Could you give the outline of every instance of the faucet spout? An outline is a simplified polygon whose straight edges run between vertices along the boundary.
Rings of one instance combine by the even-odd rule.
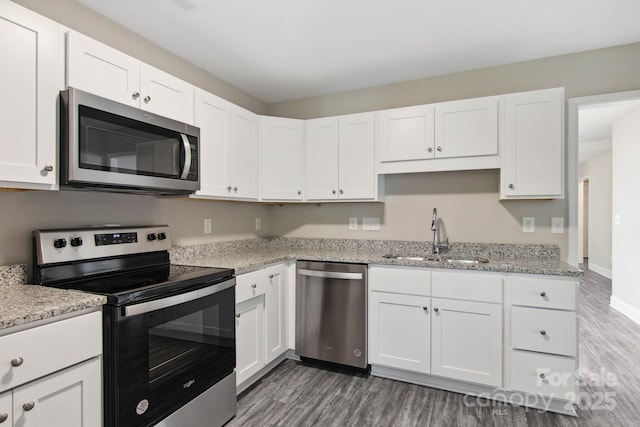
[[[435,208],[434,207],[432,215],[432,219],[431,230],[435,232],[437,232],[437,209]]]
[[[434,232],[433,245],[433,254],[440,254],[440,250],[446,250],[448,247],[448,237],[446,242],[441,242],[440,239],[439,226],[438,222],[437,209],[435,208],[433,209],[431,230]]]

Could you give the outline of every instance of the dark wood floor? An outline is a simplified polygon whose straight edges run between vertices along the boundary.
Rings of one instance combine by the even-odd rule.
[[[341,368],[325,368],[288,360],[280,365],[239,398],[237,415],[227,426],[479,426],[640,426],[640,326],[608,307],[611,290],[611,281],[588,270],[581,281],[580,344],[580,367],[585,373],[581,376],[580,399],[577,418],[494,402],[482,401],[483,405],[467,406],[463,395],[371,376],[358,375]]]

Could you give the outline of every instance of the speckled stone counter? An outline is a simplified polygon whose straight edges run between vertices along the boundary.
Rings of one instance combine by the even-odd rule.
[[[10,266],[0,266],[0,330],[48,319],[58,316],[100,306],[106,303],[106,297],[77,291],[52,288],[25,284],[27,276],[26,271],[26,265],[14,265]]]
[[[240,274],[260,268],[266,265],[289,260],[305,260],[439,268],[568,276],[582,276],[582,271],[559,260],[559,247],[554,245],[488,244],[464,243],[453,243],[445,254],[441,254],[439,260],[409,261],[382,257],[387,254],[419,256],[431,256],[431,242],[335,239],[269,238],[261,238],[247,240],[171,248],[171,263],[202,266],[234,268]],[[448,263],[449,258],[465,259],[482,258],[488,259],[489,263],[465,264]]]

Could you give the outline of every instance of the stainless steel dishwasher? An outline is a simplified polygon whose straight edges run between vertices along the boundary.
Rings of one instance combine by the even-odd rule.
[[[363,368],[367,368],[367,267],[362,264],[351,264],[297,261],[296,291],[296,354],[303,357]]]

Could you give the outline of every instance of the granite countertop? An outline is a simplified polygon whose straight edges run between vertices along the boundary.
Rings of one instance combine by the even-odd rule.
[[[454,248],[448,253],[441,255],[441,261],[415,261],[384,258],[385,253],[431,256],[424,243],[414,242],[385,242],[371,241],[373,244],[343,240],[325,239],[279,239],[253,239],[257,242],[244,241],[227,242],[189,247],[173,247],[171,253],[172,262],[176,264],[234,268],[237,274],[249,272],[270,264],[291,260],[301,260],[358,263],[374,265],[388,265],[518,273],[568,276],[579,277],[584,272],[556,258],[556,245],[462,245]],[[479,257],[488,259],[489,263],[465,264],[450,263],[445,260],[449,258],[467,259]],[[539,246],[533,249],[543,256],[531,256],[532,246]],[[290,245],[282,240],[291,240]]]
[[[0,266],[0,293],[1,297],[0,312],[0,330],[51,318],[65,314],[100,306],[106,303],[106,297],[77,291],[60,289],[26,284],[26,265],[13,265],[11,266]]]

